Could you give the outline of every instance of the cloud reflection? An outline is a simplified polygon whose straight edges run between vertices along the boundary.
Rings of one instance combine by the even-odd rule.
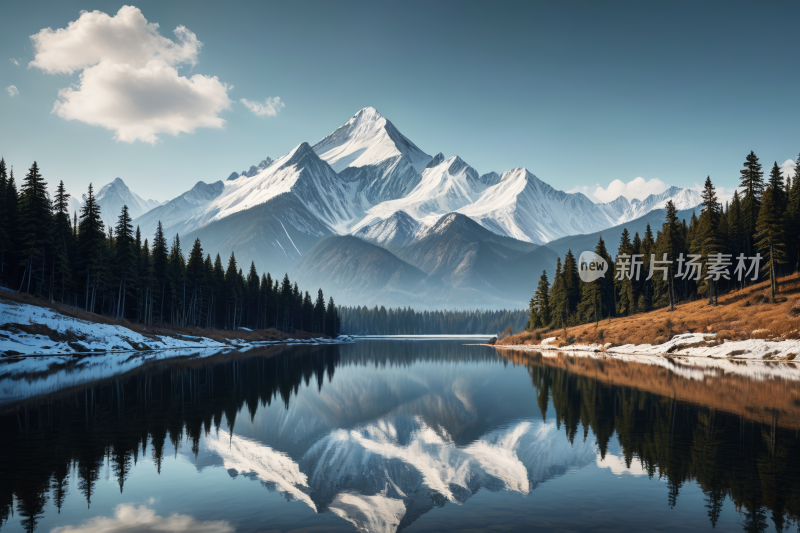
[[[54,528],[50,533],[66,533],[70,532],[93,533],[132,533],[163,532],[178,533],[182,532],[205,533],[232,533],[235,529],[225,521],[199,521],[189,515],[175,514],[165,517],[160,516],[145,505],[136,506],[130,504],[120,504],[115,507],[113,517],[95,517],[78,526],[66,526]]]

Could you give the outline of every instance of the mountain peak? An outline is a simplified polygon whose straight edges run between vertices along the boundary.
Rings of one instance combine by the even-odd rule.
[[[426,165],[426,169],[435,167],[442,163],[445,159],[442,153],[440,151],[437,155],[432,158],[430,162]]]
[[[374,107],[368,106],[360,110],[351,118],[349,122],[368,121],[377,121],[384,118]]]
[[[313,149],[338,173],[349,167],[380,166],[388,160],[400,157],[412,165],[417,173],[420,173],[431,158],[399,132],[396,127],[373,107],[365,107],[359,111],[345,123],[315,145]]]

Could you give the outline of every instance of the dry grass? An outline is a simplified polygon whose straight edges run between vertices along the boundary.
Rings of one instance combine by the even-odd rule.
[[[769,282],[764,282],[720,297],[718,306],[709,305],[705,299],[678,304],[673,312],[666,308],[627,317],[601,320],[599,324],[584,324],[565,329],[540,330],[512,335],[497,342],[502,345],[519,345],[539,334],[541,338],[556,336],[566,344],[612,343],[617,345],[630,344],[662,344],[675,335],[689,332],[698,333],[717,333],[717,340],[772,339],[800,339],[800,277],[796,274],[778,279],[780,291],[773,303],[769,297]]]
[[[325,337],[325,335],[310,333],[298,330],[291,334],[283,332],[273,328],[249,331],[233,331],[210,328],[184,327],[166,327],[150,326],[126,320],[120,322],[112,318],[88,312],[81,309],[50,301],[22,293],[18,294],[3,292],[0,296],[0,301],[22,303],[52,309],[66,316],[95,323],[114,325],[121,325],[146,337],[154,339],[156,335],[172,337],[182,335],[205,337],[220,341],[227,339],[238,339],[247,341],[282,340],[290,338],[297,339],[305,339]],[[49,337],[53,340],[63,340],[54,338],[45,331],[26,331],[35,325],[13,324],[17,328],[30,333],[40,333]],[[0,326],[4,322],[0,316]]]

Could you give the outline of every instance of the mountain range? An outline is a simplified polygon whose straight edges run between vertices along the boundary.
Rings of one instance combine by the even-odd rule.
[[[581,193],[568,193],[555,189],[524,168],[481,174],[459,156],[427,155],[375,109],[368,106],[315,145],[303,142],[277,160],[269,158],[214,183],[198,182],[192,189],[163,204],[135,196],[119,178],[102,189],[104,216],[117,215],[124,202],[145,236],[152,237],[160,220],[168,236],[179,233],[186,247],[199,237],[206,252],[228,254],[233,251],[242,266],[254,260],[259,268],[278,275],[287,270],[298,280],[333,292],[340,304],[411,305],[422,308],[463,307],[518,307],[526,305],[541,270],[553,270],[557,253],[546,245],[572,236],[598,234],[645,217],[657,220],[667,201],[672,200],[679,209],[688,210],[700,204],[699,192],[673,187],[642,200],[620,197],[609,203],[595,203]]]

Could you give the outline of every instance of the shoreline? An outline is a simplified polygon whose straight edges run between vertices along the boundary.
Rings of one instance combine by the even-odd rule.
[[[719,340],[715,333],[688,333],[673,336],[669,341],[659,344],[636,344],[616,345],[612,343],[598,344],[575,344],[558,346],[556,336],[543,339],[540,344],[524,344],[520,345],[504,344],[494,344],[493,347],[498,348],[545,352],[575,352],[596,354],[601,353],[607,356],[631,356],[673,358],[682,357],[729,360],[799,362],[794,358],[800,354],[800,340],[794,339],[778,340],[750,339],[738,341],[728,340]]]

